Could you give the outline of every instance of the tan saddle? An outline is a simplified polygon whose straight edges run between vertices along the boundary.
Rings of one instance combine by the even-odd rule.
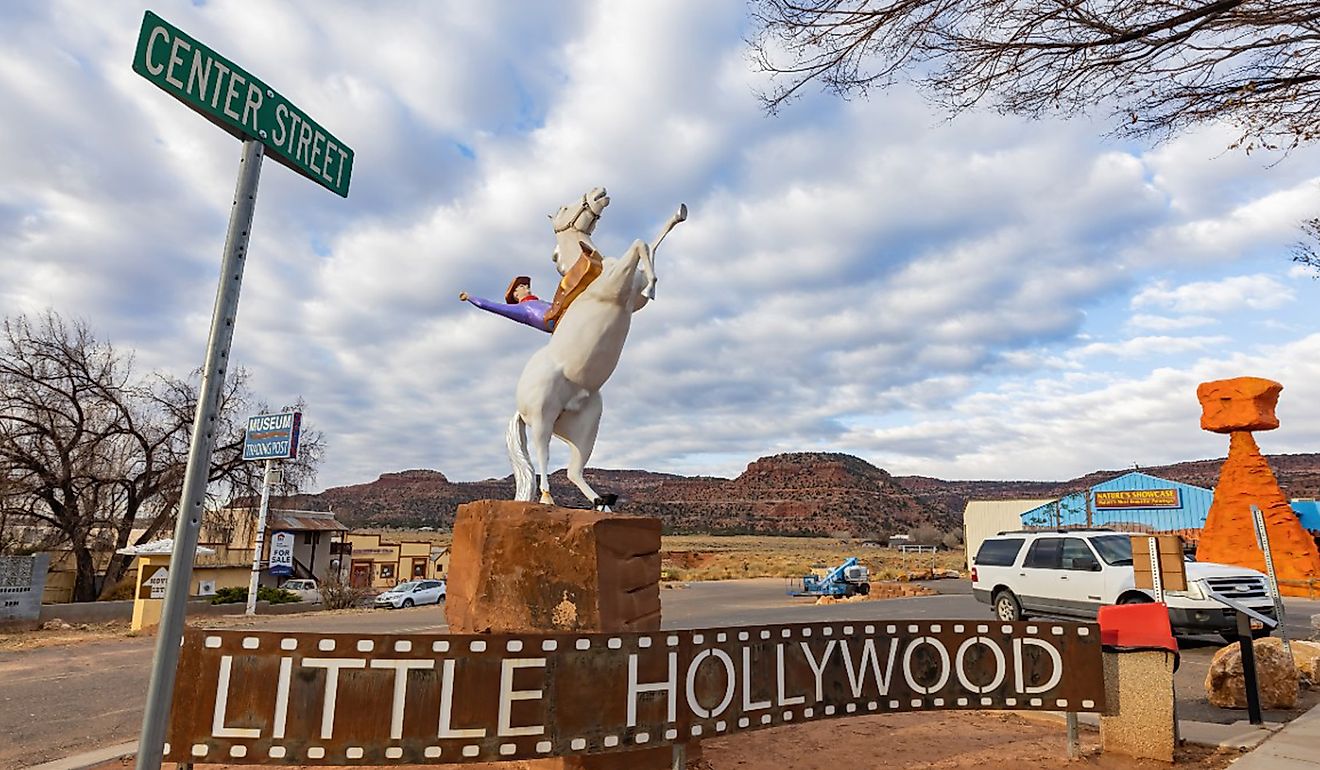
[[[563,276],[557,287],[551,307],[545,314],[546,326],[553,331],[560,317],[577,297],[585,291],[588,287],[603,271],[602,257],[588,243],[579,241],[582,251],[581,256]]]

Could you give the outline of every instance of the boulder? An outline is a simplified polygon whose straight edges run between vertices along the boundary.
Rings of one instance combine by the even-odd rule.
[[[1292,656],[1302,684],[1309,687],[1320,687],[1320,642],[1293,640],[1291,642]],[[1281,641],[1272,637],[1261,641],[1282,646]]]
[[[1221,433],[1230,433],[1241,431],[1271,430],[1279,427],[1279,421],[1274,411],[1282,388],[1280,383],[1267,379],[1252,377],[1240,377],[1202,383],[1197,390],[1197,395],[1202,407],[1201,426],[1203,430]]]
[[[70,630],[74,627],[62,619],[58,618],[54,618],[41,624],[40,630],[51,631]]]
[[[1284,652],[1279,640],[1272,638],[1255,640],[1254,651],[1261,708],[1266,709],[1291,709],[1297,706],[1299,695],[1299,677],[1297,668]],[[1221,708],[1243,709],[1247,707],[1240,649],[1237,643],[1221,648],[1213,657],[1205,682],[1206,695],[1211,704]]]

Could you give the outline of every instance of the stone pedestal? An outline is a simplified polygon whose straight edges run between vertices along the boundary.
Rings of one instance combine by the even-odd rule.
[[[1137,652],[1105,652],[1104,659],[1106,685],[1111,711],[1117,703],[1116,713],[1102,716],[1100,721],[1102,750],[1172,763],[1176,741],[1173,675],[1174,654],[1164,651],[1141,651]]]
[[[652,631],[660,629],[660,522],[656,519],[519,502],[487,500],[458,507],[447,585],[446,617],[452,633],[487,633],[539,631]]]
[[[446,617],[452,633],[657,631],[660,627],[660,522],[656,519],[519,502],[485,500],[458,507],[447,584]],[[529,761],[532,770],[658,770],[670,768],[671,751],[667,746],[633,752]],[[559,704],[558,708],[593,708],[593,703]]]

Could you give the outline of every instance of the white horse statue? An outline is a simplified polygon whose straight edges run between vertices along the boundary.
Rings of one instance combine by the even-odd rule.
[[[594,506],[603,507],[608,503],[586,481],[582,473],[593,449],[603,411],[600,390],[617,366],[630,326],[632,314],[654,299],[656,280],[652,258],[656,248],[673,226],[687,218],[686,206],[680,206],[651,247],[637,239],[620,259],[602,258],[602,271],[567,308],[556,323],[549,343],[530,358],[519,379],[516,392],[516,412],[509,424],[506,437],[516,483],[516,500],[535,501],[534,476],[539,475],[539,502],[554,505],[549,483],[549,446],[552,435],[561,438],[571,449],[566,475]],[[594,188],[575,203],[562,207],[551,218],[557,244],[552,257],[560,274],[566,274],[585,251],[596,252],[590,238],[609,200],[605,188]],[[528,429],[536,456],[536,474],[528,451]]]

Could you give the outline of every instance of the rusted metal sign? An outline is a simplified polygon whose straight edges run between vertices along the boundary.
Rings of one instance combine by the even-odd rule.
[[[1102,711],[1105,705],[1099,634],[1094,624],[891,621],[799,624],[626,634],[362,635],[190,630],[186,635],[164,758],[169,761],[324,765],[471,762],[625,751],[741,731],[849,715],[932,709],[997,709]]]

